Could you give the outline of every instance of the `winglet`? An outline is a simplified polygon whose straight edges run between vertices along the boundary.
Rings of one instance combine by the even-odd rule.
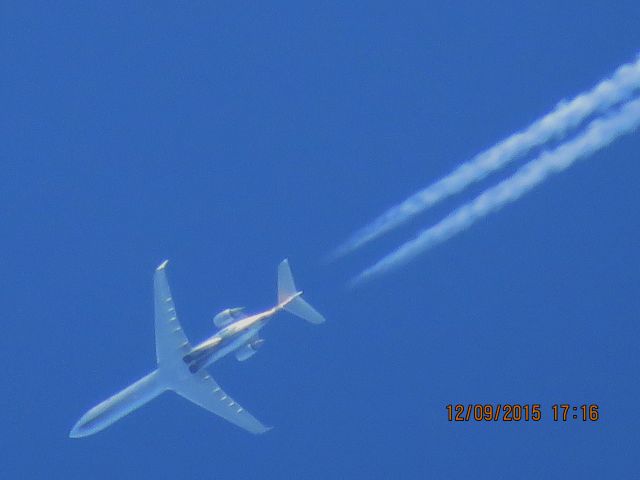
[[[165,260],[158,266],[156,270],[159,271],[164,269],[167,265],[169,260]]]

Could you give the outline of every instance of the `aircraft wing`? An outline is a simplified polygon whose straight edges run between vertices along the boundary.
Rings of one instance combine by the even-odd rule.
[[[156,270],[154,276],[155,335],[156,339],[156,350],[158,366],[165,374],[171,373],[173,377],[183,377],[188,370],[182,359],[191,349],[189,342],[178,320],[176,310],[167,279],[165,268],[168,262],[164,261]]]
[[[257,434],[263,433],[271,429],[264,425],[237,403],[222,390],[214,379],[208,374],[206,370],[200,370],[189,378],[173,388],[176,393],[207,410],[244,429],[252,433]]]
[[[269,428],[265,426],[228,396],[208,373],[203,369],[194,374],[190,372],[183,358],[191,349],[189,342],[178,320],[173,299],[169,287],[165,270],[167,263],[165,260],[156,270],[154,277],[154,291],[156,350],[158,365],[161,375],[168,383],[167,387],[194,403],[236,425],[252,433],[265,433]]]

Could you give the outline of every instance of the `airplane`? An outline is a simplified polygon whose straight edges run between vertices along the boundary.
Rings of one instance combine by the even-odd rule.
[[[73,427],[68,435],[72,438],[83,437],[97,433],[166,391],[173,391],[201,407],[254,434],[263,433],[270,430],[224,392],[205,368],[233,351],[237,360],[243,361],[254,355],[264,341],[259,336],[259,332],[273,316],[283,310],[291,313],[314,324],[319,324],[325,321],[323,316],[301,298],[303,292],[296,289],[288,261],[284,259],[278,266],[278,303],[272,308],[260,313],[248,316],[243,313],[243,308],[230,308],[222,311],[213,318],[214,325],[219,329],[213,336],[192,348],[179,322],[165,271],[168,260],[158,266],[154,275],[155,334],[156,344],[157,369],[86,412]]]

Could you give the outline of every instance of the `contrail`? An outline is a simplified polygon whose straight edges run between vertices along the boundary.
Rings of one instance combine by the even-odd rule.
[[[569,102],[560,102],[554,110],[533,123],[525,129],[512,135],[458,167],[448,175],[414,194],[401,203],[391,208],[371,223],[358,231],[330,255],[331,260],[345,255],[398,226],[447,197],[462,190],[471,183],[479,181],[535,147],[566,134],[570,129],[578,127],[587,117],[594,113],[603,111],[631,97],[636,89],[640,89],[640,56],[636,61],[619,67],[611,77],[601,82],[591,90],[579,95]]]
[[[448,239],[469,227],[478,220],[512,202],[541,183],[550,175],[567,169],[577,160],[589,155],[606,146],[618,137],[631,132],[640,125],[640,97],[625,104],[616,112],[594,120],[580,134],[551,151],[542,154],[519,169],[509,178],[486,190],[472,201],[455,210],[437,224],[423,231],[414,239],[404,244],[353,279],[350,285],[355,285],[398,267],[431,247]]]

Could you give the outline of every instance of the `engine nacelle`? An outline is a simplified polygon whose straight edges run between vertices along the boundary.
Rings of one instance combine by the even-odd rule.
[[[237,350],[236,349],[235,355],[238,361],[243,361],[249,358],[256,353],[256,352],[264,342],[264,339],[259,338],[244,345]]]
[[[213,322],[217,327],[221,328],[235,321],[245,317],[245,315],[241,313],[244,307],[239,307],[235,308],[228,308],[220,312],[213,317]]]

